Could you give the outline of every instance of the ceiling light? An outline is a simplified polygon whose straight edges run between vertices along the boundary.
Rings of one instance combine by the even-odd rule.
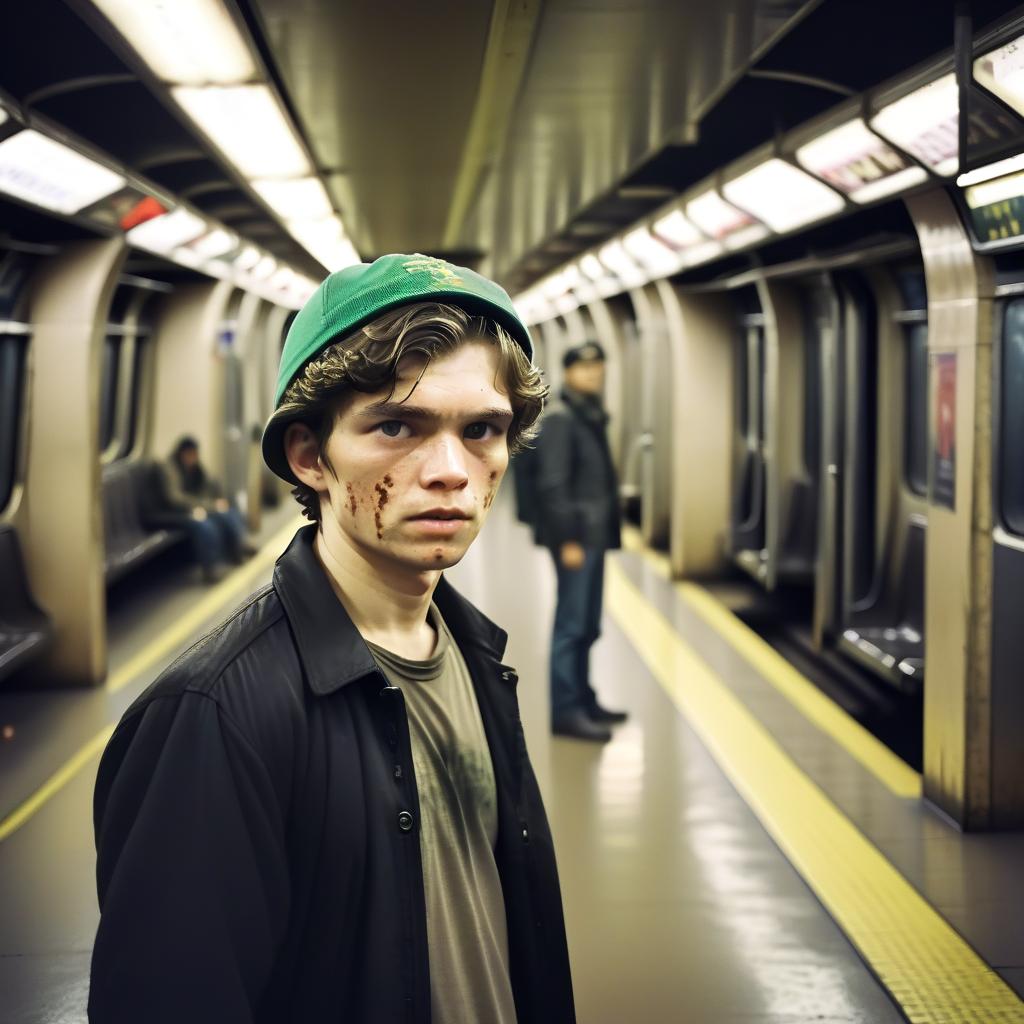
[[[318,178],[309,177],[289,180],[256,180],[251,183],[255,190],[278,216],[287,221],[318,220],[330,217],[333,211],[332,206],[324,186]]]
[[[985,166],[960,175],[957,179],[957,186],[964,187],[973,185],[1024,169],[1024,153]]]
[[[35,130],[24,130],[0,142],[0,191],[60,214],[74,214],[124,187],[127,182],[125,177]]]
[[[289,267],[281,267],[272,275],[268,282],[269,286],[274,289],[281,290],[285,290],[291,286],[296,278],[295,271]]]
[[[668,275],[679,269],[680,263],[677,253],[656,238],[647,228],[641,227],[626,234],[623,239],[623,247],[631,257],[652,272],[660,276]]]
[[[1024,196],[1024,174],[1017,173],[992,181],[988,181],[968,187],[965,191],[965,199],[969,208],[974,209],[993,205]]]
[[[647,282],[647,277],[621,243],[616,240],[608,243],[599,250],[598,257],[601,263],[616,276],[625,287],[637,287]]]
[[[191,248],[203,259],[212,259],[222,256],[237,247],[239,241],[237,236],[217,227],[191,244]]]
[[[974,75],[978,82],[1005,102],[1018,113],[1024,115],[1024,37],[1019,37],[999,48],[977,59],[974,64]]]
[[[686,217],[695,224],[707,235],[714,239],[719,240],[736,231],[753,223],[753,218],[743,211],[736,208],[721,198],[716,191],[711,189],[686,204],[685,211]]]
[[[248,244],[234,260],[234,266],[239,270],[243,272],[250,271],[258,264],[261,258],[260,251],[255,247]]]
[[[221,0],[94,0],[95,4],[158,77],[165,82],[192,85],[241,83],[256,77],[257,70],[248,46]]]
[[[272,275],[277,267],[277,261],[269,255],[265,255],[259,261],[250,271],[250,276],[257,281],[266,280]]]
[[[855,118],[799,148],[796,152],[797,161],[806,169],[858,203],[870,202],[912,187],[927,180],[927,172],[911,163],[871,130],[861,118]]]
[[[703,237],[699,230],[687,220],[681,210],[677,209],[655,221],[652,226],[653,233],[661,239],[669,243],[677,249],[683,249],[702,241]]]
[[[0,105],[0,125],[2,125],[9,119],[9,115],[5,109]]]
[[[160,254],[166,255],[192,241],[205,231],[207,226],[203,218],[184,208],[180,208],[162,216],[149,220],[127,232],[126,239],[130,245]]]
[[[175,98],[229,162],[247,179],[286,178],[310,176],[311,169],[307,156],[276,98],[266,84],[224,87],[176,87],[171,90]]]
[[[771,158],[735,179],[724,184],[723,191],[729,201],[746,210],[777,232],[783,233],[839,212],[845,207],[843,198],[826,185],[780,158]]]
[[[939,175],[952,175],[957,170],[959,158],[959,97],[955,75],[951,73],[886,106],[871,121],[871,127],[890,141],[915,157]]]
[[[606,276],[606,272],[600,260],[593,253],[588,253],[582,257],[579,263],[580,268],[584,275],[594,282]]]

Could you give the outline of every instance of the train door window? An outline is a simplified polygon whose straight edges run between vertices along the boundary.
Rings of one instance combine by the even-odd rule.
[[[904,459],[906,484],[915,494],[923,496],[927,493],[928,419],[928,334],[926,321],[904,325],[905,339],[906,392],[905,397],[906,421],[904,434],[905,446]]]
[[[26,344],[27,335],[0,332],[0,510],[4,509],[10,500],[14,488],[19,440],[19,426],[21,418]]]
[[[1006,304],[1003,325],[1001,380],[1000,467],[1000,504],[1002,520],[1007,529],[1018,536],[1024,536],[1024,461],[1021,457],[1021,441],[1024,436],[1024,299],[1014,299]]]
[[[121,359],[121,348],[124,337],[119,333],[108,333],[104,341],[101,376],[99,447],[100,453],[105,453],[110,447],[115,433],[118,392],[117,386]]]

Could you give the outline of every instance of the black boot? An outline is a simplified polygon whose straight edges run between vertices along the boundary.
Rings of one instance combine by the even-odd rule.
[[[611,725],[624,723],[628,718],[628,713],[623,711],[613,711],[605,708],[596,703],[587,709],[587,716],[595,723]]]
[[[552,724],[552,730],[555,735],[596,742],[608,742],[611,738],[611,733],[608,728],[595,722],[581,709],[577,708],[565,713],[554,720]]]

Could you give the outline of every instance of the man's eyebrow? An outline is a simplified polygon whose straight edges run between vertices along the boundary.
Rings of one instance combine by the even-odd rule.
[[[382,416],[390,416],[396,419],[427,420],[437,420],[443,418],[437,412],[421,407],[398,402],[384,401],[371,404],[360,411],[358,415],[365,418],[376,418]],[[492,407],[461,414],[459,418],[475,422],[486,421],[509,423],[514,417],[514,413],[507,408]]]

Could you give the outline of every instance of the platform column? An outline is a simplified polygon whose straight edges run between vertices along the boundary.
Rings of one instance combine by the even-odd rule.
[[[992,317],[994,284],[990,261],[976,255],[949,196],[939,188],[906,201],[921,243],[928,294],[930,390],[929,499],[926,557],[924,741],[924,796],[966,829],[991,828],[999,795],[993,772],[992,719],[1001,710],[992,704],[991,667],[992,548]]]

